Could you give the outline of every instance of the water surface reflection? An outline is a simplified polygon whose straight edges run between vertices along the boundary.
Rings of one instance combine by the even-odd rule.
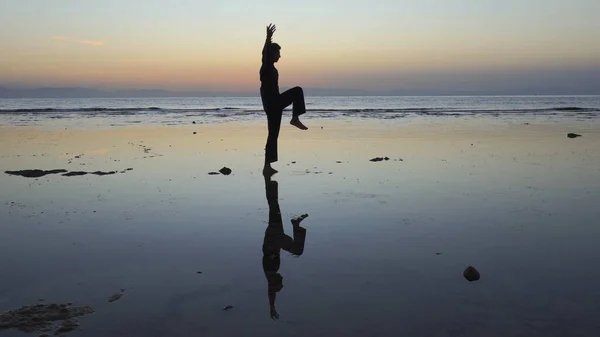
[[[275,302],[277,293],[281,291],[283,287],[283,278],[279,272],[280,264],[280,253],[282,249],[296,256],[301,256],[304,250],[306,234],[306,229],[300,226],[302,220],[309,216],[306,214],[291,220],[293,231],[293,238],[285,233],[278,199],[278,182],[274,180],[269,176],[264,176],[265,184],[266,196],[269,207],[269,214],[268,225],[265,231],[262,250],[263,254],[262,264],[264,272],[268,285],[268,294],[271,319],[278,319],[279,315],[276,309]]]

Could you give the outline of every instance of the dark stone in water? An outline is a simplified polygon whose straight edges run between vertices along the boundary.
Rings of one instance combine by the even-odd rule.
[[[574,138],[581,137],[583,136],[578,134],[572,133],[568,133],[567,136],[569,138]]]
[[[224,175],[228,175],[232,173],[232,170],[230,168],[224,167],[222,168],[218,171]]]
[[[231,305],[226,305],[222,310],[228,311],[229,310],[233,309],[233,306]]]
[[[390,158],[386,156],[387,157],[377,157],[370,159],[370,161],[374,162],[385,161],[383,160],[387,161],[391,159]]]
[[[111,303],[116,301],[120,299],[123,295],[122,293],[117,293],[119,294],[115,294],[111,295],[108,299],[108,302]]]
[[[112,295],[108,298],[108,302],[111,303],[116,301],[120,299],[123,295],[126,289],[120,289],[120,293],[117,293]]]
[[[118,172],[116,171],[103,172],[101,171],[97,171],[90,173],[92,174],[99,175],[99,176],[115,174]]]
[[[29,178],[38,178],[48,174],[56,174],[63,173],[62,176],[68,176],[66,177],[76,176],[80,176],[89,174],[100,175],[98,176],[116,174],[118,171],[110,171],[106,172],[100,171],[91,172],[79,171],[69,171],[64,169],[46,170],[34,169],[29,170],[9,171],[4,172],[11,175],[17,175]],[[126,170],[134,170],[130,168]],[[123,174],[126,171],[122,171]]]
[[[64,321],[63,322],[60,327],[56,330],[55,334],[64,333],[72,331],[76,329],[79,325],[80,324],[76,321],[72,319],[68,319]]]
[[[93,308],[89,306],[75,307],[69,307],[65,304],[51,303],[53,304],[40,304],[28,306],[24,306],[15,310],[8,311],[0,315],[0,330],[9,329],[16,329],[23,332],[46,331],[50,331],[54,329],[53,321],[64,321],[55,333],[57,335],[62,332],[67,332],[72,330],[78,326],[78,322],[73,319],[88,314],[95,312]]]
[[[27,169],[29,170],[9,171],[5,171],[6,174],[12,175],[16,175],[25,177],[30,178],[36,178],[44,176],[44,175],[53,174],[63,173],[68,171],[64,169],[45,170],[37,169]]]
[[[89,172],[79,171],[73,171],[66,173],[61,176],[68,176],[68,177],[72,176],[76,176],[87,175],[88,173]]]
[[[468,266],[463,273],[463,275],[469,282],[476,281],[480,279],[480,274],[474,267],[470,266]]]

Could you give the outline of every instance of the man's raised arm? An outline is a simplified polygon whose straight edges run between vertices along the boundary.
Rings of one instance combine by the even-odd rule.
[[[276,28],[276,26],[272,24],[267,25],[266,34],[266,39],[265,44],[262,51],[262,61],[263,63],[267,62],[268,58],[270,55],[269,51],[272,40],[273,33],[275,32]]]

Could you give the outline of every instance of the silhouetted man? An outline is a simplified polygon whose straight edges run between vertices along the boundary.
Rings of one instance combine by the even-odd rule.
[[[278,185],[277,181],[271,181],[270,177],[265,174],[265,183],[266,195],[269,207],[269,220],[267,229],[266,229],[262,247],[263,253],[262,265],[268,284],[268,294],[271,318],[275,320],[279,318],[275,305],[276,293],[280,291],[283,287],[283,278],[278,272],[280,265],[280,251],[283,249],[299,257],[303,253],[306,234],[306,229],[300,226],[301,221],[309,215],[306,214],[291,220],[293,227],[293,239],[284,233],[280,209],[278,201]]]
[[[281,122],[283,109],[293,103],[291,124],[302,130],[308,129],[299,119],[300,115],[305,113],[305,107],[304,96],[302,88],[297,86],[286,91],[280,94],[278,83],[278,72],[274,65],[280,58],[280,53],[281,47],[276,43],[272,43],[272,36],[276,29],[275,25],[270,24],[267,28],[267,35],[264,47],[262,53],[262,65],[260,71],[261,88],[260,88],[262,103],[268,119],[268,135],[265,150],[265,161],[263,170],[263,174],[272,175],[278,171],[271,167],[271,163],[278,161],[277,145]]]

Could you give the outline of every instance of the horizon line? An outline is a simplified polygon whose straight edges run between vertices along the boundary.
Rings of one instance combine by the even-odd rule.
[[[255,90],[227,90],[185,89],[137,88],[103,88],[79,86],[37,86],[20,87],[12,85],[0,84],[0,98],[109,98],[113,95],[124,97],[128,94],[142,94],[138,97],[152,97],[150,92],[166,97],[188,97],[192,96],[207,97],[214,96],[233,97],[261,97]],[[401,89],[379,90],[328,87],[304,87],[308,95],[317,96],[595,96],[600,95],[600,90],[593,89],[589,90],[537,90],[533,89],[517,91],[507,90],[483,90],[477,91],[468,89],[463,91],[442,89],[435,90],[417,89]],[[87,97],[81,92],[71,92],[75,90],[80,91],[85,91],[94,96]],[[12,90],[14,95],[20,97],[6,97]],[[288,87],[282,87],[283,92]],[[53,92],[39,92],[45,90]],[[37,95],[32,95],[37,91]]]

